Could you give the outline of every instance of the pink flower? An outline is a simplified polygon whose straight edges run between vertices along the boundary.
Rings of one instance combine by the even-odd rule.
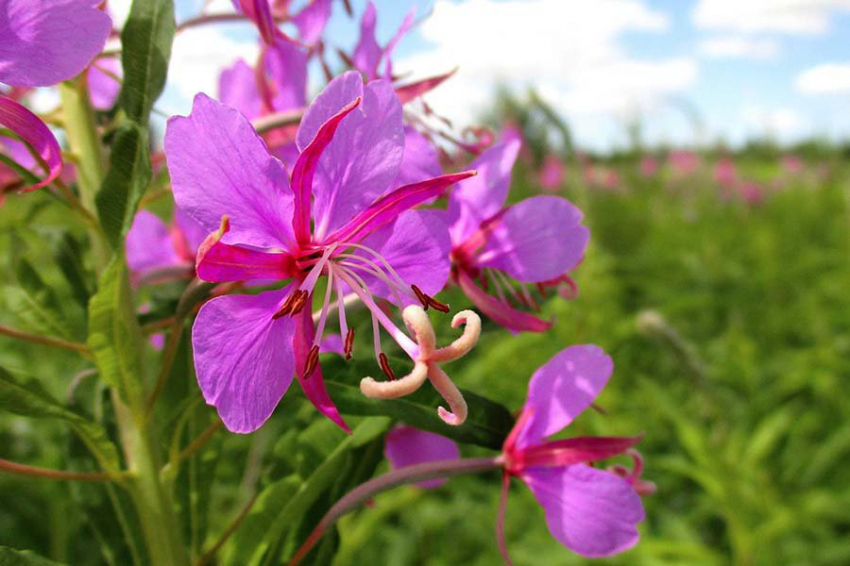
[[[714,177],[716,182],[722,187],[728,188],[734,186],[738,181],[737,170],[734,161],[728,157],[724,157],[716,163],[714,170]]]
[[[554,192],[561,188],[564,182],[565,176],[565,167],[563,162],[557,155],[548,154],[545,159],[541,170],[539,174],[539,182],[542,188],[548,191]]]
[[[642,176],[648,177],[652,177],[656,175],[659,168],[659,164],[657,159],[651,156],[646,156],[641,159],[639,169]]]
[[[503,498],[499,519],[500,549],[507,560],[507,552],[502,538],[505,502],[510,477],[517,477],[529,487],[545,511],[547,524],[552,535],[568,548],[586,557],[604,557],[623,552],[636,544],[639,537],[636,525],[645,518],[642,503],[631,482],[620,473],[594,468],[589,463],[624,453],[639,441],[639,437],[585,437],[560,440],[545,440],[567,426],[594,401],[610,377],[614,366],[611,360],[597,345],[567,347],[536,371],[530,382],[527,400],[521,415],[503,446],[504,467]]]
[[[398,425],[387,433],[385,443],[385,454],[393,470],[414,465],[438,461],[455,460],[460,457],[459,449],[454,442],[438,434],[424,431],[405,425]],[[444,484],[447,479],[435,479],[417,483],[421,488],[435,488]]]
[[[135,218],[126,240],[127,263],[137,281],[151,277],[156,278],[157,273],[164,275],[170,272],[172,276],[182,272],[184,277],[194,276],[197,249],[206,237],[206,232],[193,220],[178,209],[175,213],[175,219],[171,226],[166,226],[159,217],[148,211],[140,211]]]
[[[802,158],[798,156],[794,155],[785,155],[782,159],[782,166],[786,172],[793,174],[798,174],[802,172],[805,164]]]
[[[676,172],[685,175],[692,173],[695,171],[700,162],[700,156],[691,151],[676,150],[669,153],[668,160],[669,162]]]
[[[22,191],[31,191],[46,186],[58,178],[62,171],[61,150],[56,139],[44,122],[22,105],[9,98],[0,95],[0,126],[7,128],[17,135],[23,143],[13,140],[7,140],[0,144],[0,149],[5,145],[6,151],[19,165],[36,173],[43,170],[45,178],[34,184],[27,186],[25,182],[17,180],[17,173],[8,169],[3,174],[3,186],[16,188]],[[36,162],[25,146],[30,146],[39,157],[40,162]]]
[[[439,214],[433,211],[410,210],[475,172],[447,175],[401,186],[398,181],[405,153],[401,105],[388,82],[374,81],[364,86],[359,72],[348,72],[333,80],[307,109],[295,139],[300,152],[290,175],[241,114],[199,93],[189,117],[170,118],[166,132],[165,147],[176,204],[206,230],[213,232],[202,245],[197,257],[197,277],[212,283],[261,279],[287,282],[282,289],[251,295],[230,295],[213,298],[201,308],[192,331],[198,381],[207,402],[215,407],[231,432],[252,432],[268,418],[296,375],[306,395],[321,412],[348,431],[324,386],[318,355],[334,292],[337,298],[340,332],[350,343],[344,301],[346,295],[354,293],[372,314],[375,356],[385,373],[390,373],[377,330],[382,326],[412,359],[418,359],[419,348],[374,301],[379,296],[402,306],[440,292],[448,277],[449,238]],[[316,324],[312,316],[313,291],[320,277],[328,278]]]
[[[536,196],[513,205],[506,205],[512,168],[520,148],[519,140],[494,145],[471,164],[480,175],[461,182],[449,196],[448,212],[452,245],[452,275],[454,280],[481,311],[499,324],[515,331],[546,331],[552,324],[518,309],[510,301],[527,308],[535,308],[538,304],[528,287],[531,283],[544,299],[552,289],[569,295],[575,294],[575,286],[568,274],[582,259],[589,237],[589,230],[581,224],[583,214],[566,199],[554,196]]]
[[[391,55],[395,47],[411,27],[414,21],[414,11],[409,12],[393,38],[383,48],[378,44],[375,34],[377,19],[377,12],[374,2],[370,0],[361,20],[360,38],[355,48],[351,60],[355,68],[359,70],[369,79],[383,78],[390,81],[393,81]],[[382,62],[384,66],[382,70],[378,70]]]

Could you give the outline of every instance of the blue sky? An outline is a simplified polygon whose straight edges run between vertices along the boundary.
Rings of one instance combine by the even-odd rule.
[[[396,69],[422,77],[459,66],[458,74],[429,98],[433,106],[459,123],[473,123],[480,108],[488,102],[497,83],[504,82],[521,93],[532,85],[569,120],[579,141],[590,148],[605,150],[626,144],[625,123],[640,119],[648,143],[694,143],[724,140],[735,146],[750,137],[768,135],[786,143],[815,135],[841,139],[850,135],[850,0],[377,0],[379,41],[385,42],[412,7],[420,14],[432,13],[396,48]],[[256,50],[252,29],[237,25],[206,29],[179,41],[170,89],[162,103],[167,111],[186,112],[191,91],[215,89],[214,71],[238,55],[251,58]],[[350,47],[357,40],[358,22],[347,17],[339,1],[325,37],[335,46]],[[196,10],[202,0],[176,0],[182,17]],[[352,0],[358,17],[367,1]],[[215,0],[216,8],[227,9],[230,0]],[[699,116],[699,129],[688,115]]]

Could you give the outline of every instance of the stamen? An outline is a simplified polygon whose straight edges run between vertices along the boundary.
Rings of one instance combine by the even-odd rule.
[[[352,353],[354,338],[354,329],[352,328],[347,331],[345,338],[344,345],[344,352],[346,360],[350,360],[352,357]]]
[[[292,304],[297,296],[301,293],[298,289],[290,293],[285,301],[279,310],[273,315],[272,319],[277,319],[282,317],[290,313],[292,308]]]
[[[342,335],[348,335],[349,330],[347,325],[345,309],[345,302],[342,281],[338,276],[336,279],[336,287],[338,306],[340,333]]]
[[[449,305],[436,300],[435,298],[426,295],[429,305],[436,310],[445,314],[449,313],[450,309]]]
[[[387,357],[385,353],[381,352],[379,355],[379,364],[383,372],[391,381],[395,381],[396,377],[390,365]]]
[[[389,279],[384,273],[380,271],[377,265],[373,268],[367,266],[361,265],[347,261],[341,261],[339,265],[365,272],[373,275],[383,281],[388,287],[393,294],[394,297],[397,304],[401,305],[403,304],[399,292],[399,288],[397,284]]]
[[[305,380],[310,377],[315,370],[317,366],[319,357],[319,346],[314,344],[311,348],[306,359],[303,377]]]
[[[305,290],[296,291],[297,295],[293,300],[290,309],[289,313],[291,317],[296,316],[304,307],[310,294]]]
[[[422,305],[424,310],[428,311],[429,305],[428,296],[420,290],[417,285],[410,285],[417,298]]]
[[[328,270],[328,276],[324,299],[320,317],[317,325],[313,344],[315,346],[319,345],[323,335],[327,318],[333,288],[334,278],[334,272],[333,268],[329,263]]]

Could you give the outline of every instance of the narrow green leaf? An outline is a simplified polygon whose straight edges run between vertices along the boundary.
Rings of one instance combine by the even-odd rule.
[[[40,556],[30,551],[19,551],[6,547],[0,546],[0,566],[59,566],[59,563],[50,560]]]
[[[130,289],[126,263],[122,249],[114,257],[103,273],[99,285],[98,291],[92,298],[89,305],[89,334],[87,343],[93,354],[101,377],[109,385],[118,389],[125,398],[136,398],[141,392],[142,374],[142,361],[141,356],[142,334],[135,314],[132,294]]]
[[[83,253],[79,243],[70,233],[65,233],[62,238],[54,254],[55,261],[69,285],[77,302],[86,309],[91,293],[91,287],[87,271],[83,262]]]
[[[19,381],[4,369],[0,367],[0,409],[26,417],[59,419],[65,421],[93,453],[102,467],[109,472],[117,472],[120,466],[117,450],[102,427],[60,404],[37,381],[31,380]]]
[[[73,339],[73,326],[68,320],[54,292],[44,281],[38,273],[27,260],[20,257],[15,266],[17,286],[6,286],[3,290],[4,297],[8,308],[28,329],[68,340]]]
[[[398,399],[372,399],[364,396],[356,383],[375,369],[371,364],[352,361],[346,362],[337,356],[323,364],[326,386],[330,396],[343,414],[362,416],[387,416],[423,430],[437,433],[459,442],[477,445],[498,450],[513,426],[514,419],[505,407],[469,391],[462,391],[468,405],[468,418],[462,426],[450,426],[443,422],[437,414],[437,407],[446,404],[441,396],[427,382],[414,394]],[[403,361],[397,361],[395,367],[403,367]]]

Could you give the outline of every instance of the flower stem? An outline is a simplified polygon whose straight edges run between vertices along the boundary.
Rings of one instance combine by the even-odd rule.
[[[44,345],[75,351],[87,356],[90,355],[90,350],[85,344],[34,334],[18,330],[2,325],[0,325],[0,335],[4,335],[21,340]]]
[[[114,481],[116,477],[105,472],[73,472],[35,467],[17,463],[8,460],[0,459],[0,472],[13,474],[50,480],[57,480],[91,482],[105,482]]]
[[[436,461],[398,469],[372,479],[356,487],[331,507],[289,562],[289,566],[295,566],[306,557],[309,552],[336,521],[345,514],[359,507],[365,502],[380,493],[401,485],[451,476],[478,473],[500,468],[504,464],[500,455],[500,457]]]

